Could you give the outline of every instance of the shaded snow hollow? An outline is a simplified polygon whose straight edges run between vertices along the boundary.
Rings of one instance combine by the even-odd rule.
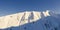
[[[9,28],[7,27],[12,27],[13,26],[14,27],[23,25],[27,23],[32,23],[30,22],[38,21],[38,19],[40,19],[44,17],[50,16],[48,9],[47,11],[40,12],[36,11],[30,11],[22,12],[14,14],[4,16],[0,17],[0,29]]]

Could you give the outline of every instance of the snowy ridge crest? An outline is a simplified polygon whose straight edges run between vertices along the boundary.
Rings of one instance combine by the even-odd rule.
[[[24,24],[33,22],[37,21],[37,20],[42,18],[42,16],[45,17],[50,16],[48,9],[47,11],[40,12],[34,11],[30,12],[32,11],[27,12],[29,11],[18,13],[9,15],[1,17],[0,18],[0,29],[9,28],[7,27],[12,27],[13,26],[14,27],[24,25]]]

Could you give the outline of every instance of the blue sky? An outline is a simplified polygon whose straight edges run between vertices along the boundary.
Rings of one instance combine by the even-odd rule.
[[[58,11],[60,12],[60,0],[0,0],[0,16],[10,14],[19,12],[28,11],[43,11],[48,10],[52,10],[55,11],[53,10]]]

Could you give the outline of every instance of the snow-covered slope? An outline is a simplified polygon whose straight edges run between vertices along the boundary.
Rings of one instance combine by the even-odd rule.
[[[12,27],[12,26],[10,28],[6,28],[6,29],[0,29],[0,30],[60,30],[60,14],[55,14],[51,12],[50,14],[51,15],[46,17],[44,15],[41,16],[41,18],[34,22],[31,22],[31,23],[26,23],[24,25],[16,26],[16,27],[15,26]],[[43,13],[42,13],[43,14]],[[53,16],[54,15],[54,16]],[[30,16],[31,17],[31,16]],[[42,17],[43,16],[43,17]],[[33,19],[33,18],[32,19]]]
[[[23,25],[29,23],[37,21],[42,18],[45,17],[50,16],[48,9],[47,11],[40,12],[36,11],[30,11],[22,12],[14,14],[4,16],[0,17],[0,29],[2,29],[10,27],[14,27]]]

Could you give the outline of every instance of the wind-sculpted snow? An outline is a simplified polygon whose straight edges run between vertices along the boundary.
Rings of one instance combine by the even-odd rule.
[[[44,12],[46,11],[42,12],[32,11],[33,12],[28,11],[30,12],[27,11],[26,12],[22,12],[14,14],[4,16],[0,17],[0,29],[2,29],[6,28],[11,27],[21,26],[25,24],[38,21],[40,19],[44,16],[45,17],[50,16],[49,11]],[[43,13],[43,16],[42,15]]]

